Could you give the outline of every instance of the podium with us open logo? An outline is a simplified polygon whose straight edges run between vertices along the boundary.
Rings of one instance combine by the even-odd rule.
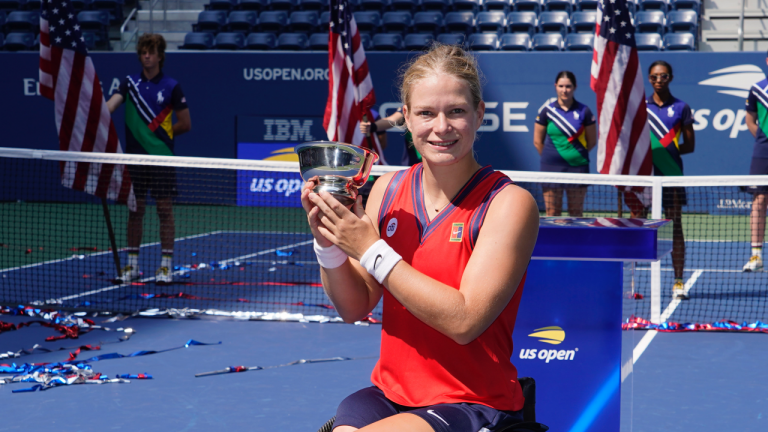
[[[631,424],[632,380],[625,380],[632,372],[633,332],[621,330],[623,300],[629,296],[624,287],[624,262],[655,262],[671,251],[671,245],[659,241],[658,231],[669,221],[657,220],[594,218],[549,218],[541,218],[538,238],[529,267],[513,336],[514,348],[512,359],[520,376],[530,376],[536,380],[536,419],[558,432],[614,432],[628,430]]]

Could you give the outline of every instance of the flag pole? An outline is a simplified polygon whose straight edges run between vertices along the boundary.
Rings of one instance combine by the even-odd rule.
[[[111,221],[109,210],[107,204],[106,198],[101,198],[102,207],[107,227],[108,233],[109,238],[111,246],[113,258],[117,274],[120,278],[122,275],[119,256],[114,232]]]

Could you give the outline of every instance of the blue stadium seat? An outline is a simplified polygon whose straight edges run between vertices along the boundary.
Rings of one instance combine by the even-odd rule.
[[[687,33],[669,33],[664,36],[664,49],[667,51],[695,51],[696,38],[693,34]]]
[[[535,51],[562,51],[563,47],[563,38],[562,34],[552,33],[535,34],[532,41],[532,49]]]
[[[444,33],[438,35],[437,38],[438,42],[449,45],[456,45],[465,46],[466,42],[466,36],[461,33]]]
[[[699,13],[701,9],[701,5],[700,0],[670,0],[671,8],[675,10],[693,10]]]
[[[188,50],[202,50],[213,49],[214,37],[212,33],[194,32],[185,34],[184,43],[178,48]]]
[[[268,9],[269,4],[269,0],[239,0],[238,9],[241,10],[246,10],[263,11]]]
[[[469,49],[476,51],[495,51],[499,49],[499,36],[494,33],[477,33],[469,36],[468,43]]]
[[[531,47],[531,38],[529,34],[525,33],[508,33],[501,36],[500,45],[500,50],[507,51],[529,51]]]
[[[360,36],[361,41],[361,45],[362,45],[364,50],[369,51],[372,47],[372,43],[370,34],[365,33],[361,33]]]
[[[502,33],[507,26],[507,20],[504,12],[500,10],[496,11],[478,12],[476,19],[476,26],[477,32],[483,32]]]
[[[509,33],[527,33],[532,37],[538,26],[538,18],[535,12],[529,11],[523,11],[521,12],[512,12],[507,16],[508,30]]]
[[[635,33],[635,41],[638,51],[660,51],[663,47],[663,43],[662,36],[657,33]]]
[[[570,22],[568,13],[561,11],[555,11],[551,12],[542,12],[539,17],[538,28],[540,33],[549,33],[556,32],[565,35],[569,27]]]
[[[636,13],[635,20],[635,26],[638,33],[655,33],[664,34],[666,26],[666,19],[664,13],[656,10],[657,11],[641,11]]]
[[[359,0],[358,6],[359,10],[368,10],[381,11],[385,9],[388,5],[388,0]]]
[[[0,0],[0,11],[4,12],[9,13],[13,11],[19,10],[24,8],[24,4],[26,0]]]
[[[70,0],[70,3],[73,8],[73,10],[77,12],[78,11],[86,10],[90,9],[91,3],[92,5],[93,0]]]
[[[122,23],[123,19],[123,0],[93,0],[88,8],[90,10],[106,10],[109,14],[111,23]]]
[[[547,11],[564,11],[570,14],[573,8],[573,4],[572,4],[571,0],[544,0],[544,6]]]
[[[320,14],[320,17],[318,27],[318,32],[329,32],[330,13],[329,11],[325,11]]]
[[[434,43],[435,39],[434,34],[425,34],[413,33],[405,36],[404,41],[405,45],[405,49],[411,51],[425,51]]]
[[[403,36],[399,34],[393,34],[381,33],[373,36],[372,42],[374,50],[383,51],[398,51],[403,50],[404,46]]]
[[[269,5],[271,9],[277,11],[277,10],[290,11],[299,9],[299,0],[270,0]]]
[[[23,4],[22,9],[27,10],[40,10],[41,8],[42,1],[40,0],[26,0]]]
[[[638,0],[639,7],[641,11],[652,10],[659,10],[666,13],[668,9],[668,4],[667,0]]]
[[[672,11],[667,14],[667,32],[673,33],[680,32],[685,32],[695,34],[697,34],[698,26],[698,13],[692,10],[683,10],[679,11]]]
[[[40,11],[13,11],[7,15],[5,23],[5,33],[16,31],[19,32],[30,32],[35,33],[39,32]]]
[[[466,34],[471,33],[475,25],[475,19],[474,14],[470,11],[462,11],[460,12],[450,12],[445,15],[445,27],[448,32],[455,33],[462,33]]]
[[[245,44],[246,49],[253,50],[270,50],[276,48],[276,43],[277,37],[272,33],[252,33],[247,36]]]
[[[237,50],[245,48],[245,35],[241,33],[223,32],[218,34],[217,34],[215,38],[214,49],[219,50]]]
[[[565,49],[568,51],[592,51],[594,46],[594,34],[578,33],[567,34],[565,40]]]
[[[202,11],[198,16],[198,22],[193,25],[193,32],[206,32],[217,33],[223,30],[227,23],[227,16],[226,11],[219,10],[217,11]]]
[[[320,12],[323,11],[328,10],[328,0],[301,0],[300,5],[303,10],[315,10]]]
[[[33,50],[35,42],[35,34],[31,32],[11,32],[6,35],[3,47],[6,51],[20,51]]]
[[[453,11],[466,11],[468,10],[476,13],[480,9],[481,1],[483,0],[450,0],[450,5]]]
[[[418,6],[418,0],[391,0],[390,5],[393,10],[397,10],[410,11],[412,12],[416,10]]]
[[[77,14],[77,19],[79,22],[83,33],[89,32],[94,34],[95,39],[95,46],[101,48],[109,48],[109,31],[110,23],[109,12],[103,10],[98,11],[82,11]]]
[[[412,23],[412,17],[410,12],[406,11],[393,11],[391,12],[385,12],[382,18],[382,28],[384,32],[391,33],[398,33],[405,34],[410,30]]]
[[[381,19],[379,11],[360,11],[353,13],[359,32],[364,33],[375,33],[379,31],[380,27]]]
[[[420,5],[423,10],[434,10],[444,12],[448,11],[449,0],[420,0]]]
[[[413,27],[416,32],[427,33],[436,33],[444,26],[444,20],[442,12],[436,11],[424,11],[422,12],[417,12],[414,16]]]
[[[3,30],[7,15],[5,11],[0,11],[0,34],[4,34]],[[2,44],[0,44],[0,49],[2,49]]]
[[[277,49],[282,50],[306,50],[308,46],[308,38],[306,34],[302,33],[283,33],[278,36],[277,43]]]
[[[495,11],[497,10],[502,11],[506,14],[512,9],[511,0],[483,0],[483,6],[484,10],[489,11]]]
[[[88,51],[97,50],[96,43],[96,38],[94,33],[88,32],[83,32],[81,33],[83,40],[83,41]]]
[[[208,5],[204,8],[207,10],[224,10],[228,12],[234,10],[238,5],[238,0],[210,0]]]
[[[310,50],[322,50],[327,51],[329,42],[329,33],[315,33],[310,36],[308,44]]]
[[[575,9],[582,11],[588,11],[595,10],[598,8],[599,0],[574,0]],[[627,1],[633,1],[629,0]]]
[[[268,11],[262,12],[259,16],[259,22],[258,26],[261,33],[280,33],[286,29],[288,18],[288,12],[284,10],[277,11]]]
[[[257,23],[257,12],[252,10],[242,10],[240,11],[232,11],[229,15],[227,27],[227,31],[232,32],[238,32],[246,34],[250,33],[256,29]]]
[[[512,0],[513,2],[514,10],[518,12],[525,11],[530,11],[534,12],[538,15],[542,9],[541,0]]]
[[[313,10],[314,11],[298,11],[291,13],[289,21],[289,26],[292,32],[301,32],[309,34],[317,31],[319,20],[319,16],[318,12]]]
[[[571,32],[576,33],[594,33],[596,25],[597,13],[592,11],[578,11],[571,14]]]

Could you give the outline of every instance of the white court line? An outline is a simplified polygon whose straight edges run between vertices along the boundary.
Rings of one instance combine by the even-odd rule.
[[[726,273],[744,273],[744,270],[726,269],[695,269],[685,268],[684,271],[697,272],[705,272]],[[636,267],[635,270],[638,271],[649,271],[652,270],[648,267]],[[661,271],[674,271],[674,268],[661,268]]]
[[[633,365],[640,358],[645,350],[658,333],[656,330],[650,330],[649,329],[637,345],[633,350]],[[674,298],[661,315],[660,318],[660,322],[665,322],[671,316],[682,301],[681,299]],[[687,295],[692,287],[704,271],[700,269],[695,271],[692,275],[686,282],[684,286],[684,293]]]
[[[301,242],[270,249],[261,251],[251,254],[246,255],[219,262],[226,264],[240,260],[262,255],[280,250],[297,246],[301,246],[313,243],[313,240],[310,240]],[[130,285],[132,283],[126,283],[107,287],[86,292],[57,299],[56,302],[61,302],[90,295],[112,290]],[[146,282],[155,280],[155,277],[148,277],[134,282]],[[178,270],[180,271],[173,272],[172,275],[177,275],[190,272],[190,270]]]

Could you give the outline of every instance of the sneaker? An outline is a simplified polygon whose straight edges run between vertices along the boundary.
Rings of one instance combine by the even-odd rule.
[[[749,261],[743,266],[743,272],[749,272],[758,271],[763,269],[763,262],[760,256],[756,255],[751,257]]]
[[[674,283],[673,288],[673,299],[689,300],[689,296],[685,294],[684,284],[680,281],[678,281]]]
[[[155,282],[158,284],[168,284],[172,283],[173,279],[172,280],[172,275],[168,267],[160,267],[156,272]]]
[[[128,283],[135,280],[139,279],[141,275],[139,271],[138,267],[129,266],[125,266],[122,270],[122,275],[116,278],[116,282],[121,283]]]

